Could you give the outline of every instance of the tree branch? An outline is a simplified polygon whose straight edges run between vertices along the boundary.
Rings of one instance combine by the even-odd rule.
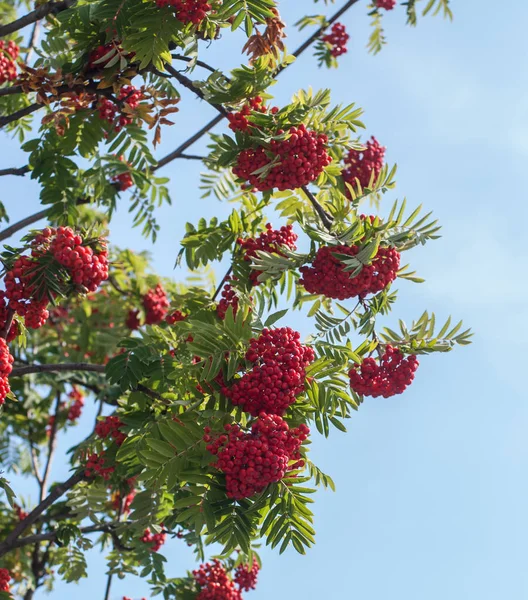
[[[26,165],[26,166],[18,168],[11,168],[1,169],[0,172],[0,176],[12,175],[19,176],[23,176],[28,173],[30,169],[29,165]]]
[[[105,366],[101,365],[86,363],[57,363],[59,364],[31,365],[14,368],[9,377],[18,377],[34,373],[62,372],[67,371],[80,371],[104,373],[105,371]]]
[[[217,72],[218,70],[204,62],[205,61],[197,60],[193,59],[193,58],[177,54],[171,54],[173,59],[189,63],[193,62],[197,65],[213,73]]]
[[[54,417],[51,428],[48,446],[48,455],[46,465],[42,477],[42,482],[40,486],[40,501],[42,502],[46,495],[48,482],[57,442],[57,435],[59,411],[60,412],[61,394],[58,390],[55,404]]]
[[[55,14],[69,8],[75,4],[76,0],[65,0],[58,2],[50,2],[43,4],[31,12],[16,20],[0,27],[0,38],[4,37],[9,34],[19,30],[44,18],[50,14]]]
[[[7,116],[0,117],[0,129],[7,125],[24,117],[38,110],[44,106],[43,104],[34,103]]]
[[[0,241],[7,239],[13,235],[18,231],[46,217],[49,209],[44,209],[17,222],[0,232]]]
[[[55,486],[49,495],[24,519],[17,524],[12,531],[6,538],[4,542],[0,543],[0,557],[10,551],[14,542],[20,537],[23,532],[37,521],[40,515],[46,511],[53,503],[67,491],[72,488],[84,479],[84,472],[78,472],[62,483]]]

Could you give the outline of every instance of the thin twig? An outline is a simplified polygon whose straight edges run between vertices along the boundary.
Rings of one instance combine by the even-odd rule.
[[[233,271],[233,265],[232,263],[227,272],[222,279],[220,283],[214,293],[212,297],[213,302],[217,298],[220,293],[221,292],[224,285],[226,283],[230,276]]]
[[[302,186],[302,190],[308,198],[319,217],[324,226],[330,231],[333,223],[333,219],[330,214],[325,211],[325,210],[317,200],[311,191],[306,186]]]
[[[7,339],[10,330],[12,325],[15,313],[14,309],[8,308],[7,313],[4,325],[1,331],[0,332],[0,337],[4,339]]]
[[[200,60],[196,60],[193,58],[177,54],[171,54],[173,59],[189,63],[193,62],[197,65],[213,73],[217,72],[218,70],[204,62]]]
[[[35,103],[6,116],[0,117],[0,129],[7,125],[24,117],[38,110],[44,106],[41,104]]]
[[[42,480],[40,487],[40,501],[42,502],[46,495],[48,482],[51,470],[51,467],[55,453],[57,442],[58,421],[61,404],[61,394],[58,390],[56,398],[54,413],[54,418],[52,422],[51,427],[48,445],[48,454],[45,468],[43,473]]]
[[[28,51],[25,58],[25,63],[28,64],[33,53],[34,49],[38,42],[39,35],[40,29],[40,21],[36,21],[33,28],[28,48]]]
[[[171,76],[178,80],[179,83],[192,92],[201,99],[205,101],[212,107],[220,113],[223,117],[227,117],[229,113],[222,105],[216,104],[207,100],[202,90],[198,87],[187,77],[175,69],[170,65],[166,63],[165,69],[169,72]]]

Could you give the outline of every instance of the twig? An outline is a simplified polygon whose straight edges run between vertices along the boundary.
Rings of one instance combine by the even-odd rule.
[[[327,213],[312,193],[306,186],[302,186],[303,193],[305,193],[322,222],[325,227],[330,231],[333,223],[333,219],[329,213]]]
[[[172,59],[178,60],[189,63],[193,62],[197,65],[213,73],[217,72],[218,70],[204,62],[205,61],[197,60],[193,59],[193,58],[177,54],[172,54]]]
[[[186,88],[191,91],[201,99],[207,102],[212,107],[220,113],[223,117],[227,117],[229,113],[223,106],[208,101],[205,97],[204,93],[199,87],[195,86],[191,80],[175,69],[170,65],[166,63],[165,69],[182,85]]]
[[[33,28],[29,44],[28,51],[25,58],[25,63],[29,65],[29,62],[35,47],[38,41],[40,29],[40,21],[36,21]]]
[[[15,312],[13,309],[9,308],[7,312],[6,318],[4,326],[0,332],[0,337],[6,340],[9,333],[14,318]]]
[[[54,418],[52,422],[51,427],[48,445],[48,455],[46,465],[44,470],[40,487],[40,501],[42,502],[46,496],[49,477],[57,443],[57,435],[59,412],[60,412],[61,394],[58,390],[56,398],[54,414]]]
[[[57,363],[59,364],[31,365],[14,368],[9,377],[18,377],[34,373],[64,372],[65,371],[80,371],[105,373],[105,366],[101,365],[86,363]]]
[[[0,117],[0,129],[7,125],[24,117],[38,110],[45,105],[35,103],[6,116]]]
[[[53,503],[67,491],[72,488],[84,479],[84,473],[80,472],[73,475],[66,481],[55,486],[51,492],[26,518],[22,520],[15,526],[13,530],[6,538],[4,542],[0,543],[0,557],[10,551],[14,542],[18,539],[23,532],[37,521],[40,515],[46,511]]]
[[[69,8],[74,5],[76,0],[65,0],[58,2],[49,2],[41,5],[33,11],[14,21],[0,27],[0,38],[4,37],[9,34],[19,30],[42,19],[50,14],[55,14]]]
[[[233,271],[233,265],[232,263],[227,272],[224,276],[214,293],[212,298],[213,302],[217,298],[221,291],[225,283],[226,283],[230,276]]]

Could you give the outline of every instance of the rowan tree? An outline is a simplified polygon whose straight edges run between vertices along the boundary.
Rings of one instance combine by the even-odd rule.
[[[3,168],[0,175],[30,177],[40,185],[41,211],[3,229],[2,273],[0,310],[0,596],[31,599],[38,588],[52,589],[57,577],[72,583],[88,576],[85,552],[96,545],[107,555],[109,599],[112,577],[138,573],[149,581],[153,595],[186,600],[239,599],[256,586],[260,563],[258,545],[303,553],[316,541],[310,496],[318,486],[335,488],[331,478],[316,466],[309,454],[310,436],[340,433],[366,399],[401,395],[419,373],[419,360],[470,342],[470,332],[450,320],[437,327],[435,316],[425,312],[410,324],[394,321],[398,280],[422,281],[405,261],[405,252],[439,237],[440,226],[432,216],[394,200],[396,168],[386,164],[381,132],[366,132],[361,107],[334,105],[329,90],[301,90],[285,105],[273,101],[272,84],[302,53],[311,52],[320,67],[336,67],[347,48],[346,20],[350,9],[369,11],[374,26],[367,47],[375,53],[384,46],[383,16],[392,9],[414,26],[419,14],[450,14],[449,0],[376,0],[371,4],[350,0],[288,26],[307,32],[306,41],[295,51],[286,48],[288,30],[276,0],[63,0],[31,4],[26,0],[5,0],[0,6],[0,127],[22,144],[27,164]],[[171,201],[161,169],[175,161],[200,160],[205,170],[196,196],[230,202],[231,214],[188,223],[176,261],[187,268],[191,278],[179,283],[156,275],[147,255],[112,246],[106,239],[116,208],[126,203],[144,237],[157,238],[156,207]],[[91,433],[61,459],[71,465],[71,474],[65,481],[51,482],[51,469],[60,436],[77,424],[87,403],[98,407]],[[243,64],[226,74],[204,60],[223,38],[233,35],[242,41]],[[186,573],[174,573],[162,555],[166,538],[180,538],[194,549],[197,563]],[[182,118],[196,120],[196,133],[166,156],[158,157],[164,131]],[[219,114],[203,126],[199,111],[186,116],[179,113],[180,93],[195,95]],[[13,473],[34,480],[38,493],[27,503],[9,483]],[[301,311],[314,332],[306,339],[286,325],[288,311]],[[210,136],[207,156],[186,152],[203,137]],[[44,219],[46,223],[37,230],[27,229]]]

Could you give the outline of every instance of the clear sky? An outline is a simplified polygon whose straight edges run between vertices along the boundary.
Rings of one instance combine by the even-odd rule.
[[[274,90],[279,104],[301,87],[331,87],[335,102],[354,102],[365,108],[366,130],[387,147],[387,161],[399,163],[398,188],[384,202],[406,196],[410,205],[423,204],[434,211],[444,226],[443,238],[409,254],[426,283],[400,285],[401,293],[394,316],[412,319],[428,308],[444,319],[450,314],[463,319],[476,330],[474,346],[422,359],[415,383],[404,395],[388,399],[368,399],[350,421],[347,435],[335,432],[329,440],[315,439],[311,458],[336,481],[337,493],[319,491],[315,503],[317,544],[304,558],[292,550],[279,557],[274,551],[263,550],[264,565],[257,590],[246,595],[251,600],[360,598],[364,600],[524,600],[528,598],[527,541],[528,460],[525,346],[528,339],[527,266],[528,253],[523,236],[528,210],[525,197],[528,184],[528,84],[526,32],[528,5],[525,1],[453,0],[454,23],[426,17],[415,30],[406,27],[401,6],[385,19],[389,44],[379,56],[369,56],[364,48],[369,31],[364,1],[343,19],[352,36],[349,50],[337,71],[318,70],[308,54],[285,73]],[[185,222],[229,210],[215,200],[199,200],[198,165],[182,161],[173,163],[162,172],[170,176],[173,205],[158,212],[162,230],[158,243],[152,248],[131,225],[125,209],[112,223],[112,241],[137,250],[151,248],[157,271],[170,276]],[[214,115],[208,107],[185,95],[174,128],[165,131],[161,157]],[[15,221],[37,209],[37,186],[21,178],[3,177],[1,197]],[[90,577],[77,587],[58,585],[54,600],[103,598],[104,562],[96,555],[90,561]],[[191,552],[178,540],[164,546],[170,575],[177,576],[194,567]],[[236,66],[241,40],[228,37],[206,54],[209,61],[223,67]],[[148,586],[137,578],[114,583],[112,598],[148,596]],[[300,16],[299,3],[307,13],[325,10],[324,5],[288,0],[282,2],[284,18],[291,24]],[[4,138],[0,151],[2,166],[22,166],[24,157]],[[295,315],[288,323],[309,334],[308,324]],[[293,50],[300,38],[291,26],[288,47]],[[56,478],[66,475],[65,464],[56,465]]]

